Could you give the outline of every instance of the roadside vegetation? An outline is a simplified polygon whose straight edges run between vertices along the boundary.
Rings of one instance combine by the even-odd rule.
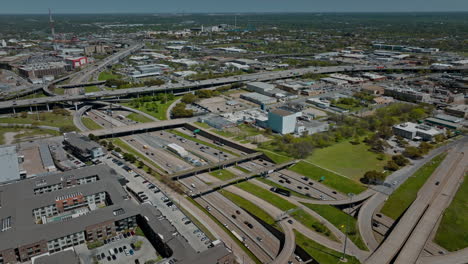
[[[18,113],[10,117],[6,117],[0,118],[0,123],[11,124],[30,124],[33,126],[48,126],[55,127],[59,128],[62,133],[72,131],[76,131],[77,129],[73,123],[73,119],[70,112],[64,109],[60,108],[55,108],[50,112],[41,112],[29,114],[28,112],[24,112]]]
[[[131,120],[141,123],[155,122],[153,120],[143,115],[141,115],[136,113],[132,113],[126,116],[126,117]]]
[[[167,120],[166,114],[169,107],[172,103],[179,98],[171,94],[158,94],[154,96],[144,96],[134,99],[128,103],[123,103],[123,105],[139,110],[156,118],[160,120]]]
[[[463,249],[468,247],[468,181],[465,179],[468,175],[467,173],[463,182],[460,186],[449,207],[445,210],[435,237],[435,242],[444,248],[451,252]]]
[[[427,180],[433,173],[445,158],[446,154],[440,154],[427,163],[418,170],[402,184],[401,184],[397,190],[393,192],[385,203],[381,211],[382,213],[395,220],[399,218],[410,205],[416,199],[418,190],[422,187]]]
[[[88,117],[82,117],[82,122],[84,126],[90,130],[95,130],[102,129],[103,127],[97,123],[92,119]]]
[[[226,169],[220,169],[222,170],[217,169],[219,170],[211,171],[209,174],[223,181],[229,180],[234,178],[238,176],[237,175],[230,171]]]
[[[353,243],[358,247],[363,250],[368,250],[360,235],[356,219],[342,211],[337,208],[330,205],[324,205],[301,203],[310,209],[316,212],[327,220],[345,234],[347,229],[346,227],[349,220],[348,236]]]

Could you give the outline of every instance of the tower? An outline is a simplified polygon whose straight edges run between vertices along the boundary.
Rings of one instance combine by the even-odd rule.
[[[57,46],[55,32],[55,26],[53,18],[52,17],[51,10],[49,7],[49,22],[51,30],[52,40],[54,51],[57,51],[58,47]]]

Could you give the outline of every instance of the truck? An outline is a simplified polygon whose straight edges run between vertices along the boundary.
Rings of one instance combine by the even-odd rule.
[[[290,191],[280,188],[274,187],[273,186],[270,190],[273,192],[280,194],[284,196],[285,196],[289,197],[291,195]]]
[[[122,154],[116,151],[112,151],[111,153],[115,156],[121,159],[123,159],[124,158]]]
[[[245,239],[236,232],[237,231],[231,230],[231,232],[239,241],[243,242]]]

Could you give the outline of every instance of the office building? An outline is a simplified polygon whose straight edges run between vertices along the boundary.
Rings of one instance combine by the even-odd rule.
[[[393,97],[394,98],[400,100],[411,102],[429,102],[430,100],[430,95],[425,93],[420,92],[409,88],[401,88],[389,87],[385,87],[384,90],[384,95]]]
[[[432,141],[436,135],[442,134],[442,132],[432,127],[425,125],[417,124],[409,122],[405,122],[407,123],[404,123],[393,126],[393,131],[395,135],[412,140],[414,139],[417,140]]]
[[[468,118],[468,105],[455,105],[457,106],[448,107],[444,110],[447,114],[462,118]]]
[[[106,155],[105,150],[96,142],[89,139],[88,137],[73,132],[64,134],[64,143],[65,147],[72,151],[72,153],[82,160],[82,161],[86,161],[94,159]]]
[[[46,63],[39,63],[26,65],[18,68],[20,75],[25,76],[23,77],[34,79],[43,77],[48,75],[57,76],[65,73],[73,67],[65,62],[48,62]]]

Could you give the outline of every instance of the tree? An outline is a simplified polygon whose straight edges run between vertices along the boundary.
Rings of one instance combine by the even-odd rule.
[[[198,98],[194,94],[190,93],[186,94],[181,98],[181,100],[182,102],[186,104],[191,104],[195,102]]]
[[[111,142],[109,142],[107,146],[108,150],[111,151],[114,149],[114,144]]]
[[[301,158],[299,159],[305,158],[311,154],[313,150],[313,146],[310,142],[304,141],[306,142],[296,142],[291,145],[291,154],[296,158]]]
[[[421,153],[420,149],[417,148],[412,146],[408,146],[403,153],[403,155],[409,158],[414,159],[420,158],[422,156]]]
[[[138,163],[138,168],[143,168],[144,166],[144,162],[141,160],[139,160]]]
[[[27,112],[21,112],[20,117],[23,118],[27,118],[28,116]]]
[[[420,143],[419,148],[421,155],[425,155],[426,154],[432,149],[432,145],[426,142],[421,142],[421,145]]]
[[[386,169],[392,171],[397,171],[399,168],[398,164],[393,160],[389,160],[386,165],[385,168]]]
[[[399,166],[406,166],[409,162],[409,160],[404,156],[400,154],[398,155],[394,155],[392,158],[393,161]]]
[[[93,141],[94,141],[98,138],[93,134],[91,132],[88,136],[89,139]]]
[[[383,173],[373,170],[365,173],[363,178],[361,178],[361,180],[363,183],[370,184],[382,184],[386,177]]]
[[[122,151],[120,147],[116,147],[114,150],[117,152],[121,153]]]

